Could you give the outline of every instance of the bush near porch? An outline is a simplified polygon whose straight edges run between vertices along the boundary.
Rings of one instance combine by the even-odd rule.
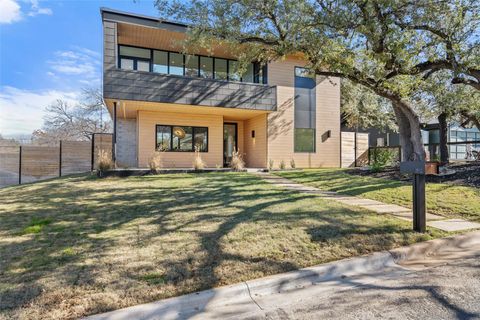
[[[0,189],[0,314],[7,318],[32,319],[71,319],[241,281],[421,241],[445,235],[433,229],[424,234],[413,233],[409,223],[391,217],[332,203],[310,194],[302,194],[279,189],[253,175],[245,173],[206,173],[99,179],[91,176],[66,177],[37,183]]]

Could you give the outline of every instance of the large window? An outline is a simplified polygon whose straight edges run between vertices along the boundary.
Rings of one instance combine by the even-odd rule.
[[[151,50],[142,48],[140,48],[123,46],[119,46],[119,60],[120,68],[128,70],[136,70],[150,72]]]
[[[294,148],[295,152],[315,152],[315,129],[307,128],[295,128],[294,131]]]
[[[236,60],[193,55],[185,55],[180,53],[149,49],[119,45],[119,68],[127,70],[135,70],[191,77],[199,77],[213,79],[254,83],[267,83],[265,67],[261,67],[259,63],[250,63],[243,74],[239,74],[239,64]]]
[[[160,151],[187,152],[194,152],[196,147],[201,152],[208,152],[208,127],[202,127],[180,126],[168,125],[156,125],[156,149]]]

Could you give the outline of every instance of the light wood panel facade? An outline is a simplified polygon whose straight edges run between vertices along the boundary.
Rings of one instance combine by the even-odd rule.
[[[296,66],[303,67],[305,63],[299,59],[291,58],[270,63],[268,67],[269,84],[277,86],[277,111],[268,115],[268,158],[273,160],[277,168],[282,160],[289,164],[291,159],[295,160],[296,166],[300,168],[323,167],[340,167],[340,82],[338,78],[327,78],[320,76],[316,76],[316,151],[312,153],[294,153],[294,109],[295,81],[294,70]]]

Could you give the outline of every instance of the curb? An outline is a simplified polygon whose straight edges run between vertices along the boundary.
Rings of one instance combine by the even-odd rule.
[[[413,270],[417,267],[422,267],[444,263],[453,258],[480,255],[480,230],[466,234],[428,241],[390,250],[328,263],[231,285],[166,299],[151,303],[126,308],[84,318],[89,320],[166,319],[215,318],[217,317],[225,319],[258,312],[263,309],[255,299],[261,300],[295,292],[322,284],[328,287],[327,283],[333,281],[339,285],[344,278],[366,275],[373,277],[387,270],[399,271],[403,272]],[[202,312],[210,313],[202,318]],[[212,315],[212,310],[218,312]]]

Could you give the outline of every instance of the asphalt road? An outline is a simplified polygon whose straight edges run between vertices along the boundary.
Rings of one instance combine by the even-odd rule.
[[[324,295],[317,295],[303,299],[290,305],[280,306],[271,310],[265,310],[251,314],[248,318],[257,319],[480,319],[480,253],[477,257],[457,259],[442,265],[426,268],[422,270],[399,272],[387,272],[374,281],[365,283],[364,279],[351,279],[350,283],[352,287],[341,290],[332,290]],[[348,278],[343,280],[349,283]]]

